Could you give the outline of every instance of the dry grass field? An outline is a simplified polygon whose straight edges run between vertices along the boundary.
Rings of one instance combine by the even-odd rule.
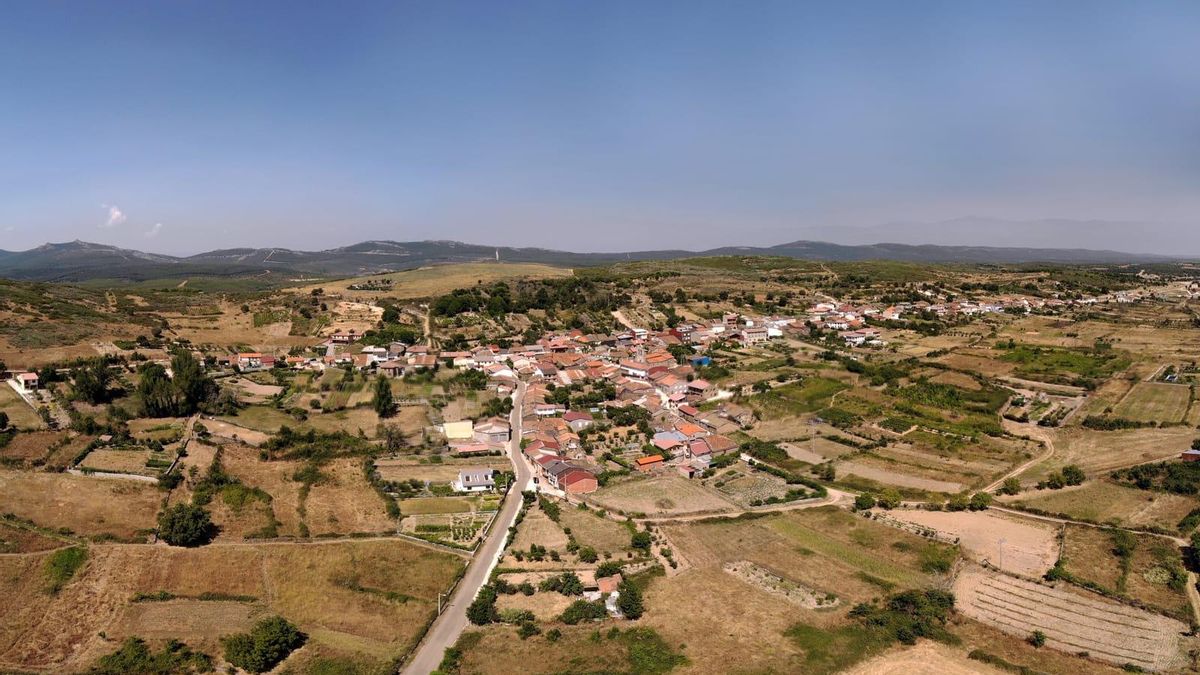
[[[238,412],[237,416],[223,416],[216,418],[224,422],[267,434],[275,434],[281,426],[287,425],[293,428],[299,427],[300,423],[289,415],[275,408],[266,406],[248,406]],[[213,434],[218,432],[214,429]]]
[[[1151,571],[1162,566],[1162,561],[1171,560],[1178,563],[1180,556],[1178,548],[1162,539],[1146,535],[1134,535],[1135,546],[1128,573],[1123,572],[1119,558],[1114,553],[1114,538],[1110,532],[1098,528],[1070,525],[1065,530],[1063,552],[1066,569],[1078,578],[1096,583],[1112,591],[1120,593],[1181,620],[1190,620],[1191,613],[1184,589],[1171,589],[1163,572]]]
[[[696,483],[672,472],[644,479],[629,480],[603,488],[592,495],[590,501],[596,505],[609,510],[627,513],[643,513],[649,515],[676,515],[692,513],[727,511],[734,507],[730,502],[706,490]]]
[[[603,557],[614,556],[629,548],[631,543],[631,533],[626,526],[609,519],[581,509],[564,507],[561,512],[560,520],[563,527],[569,528],[581,546],[591,546]]]
[[[25,553],[44,551],[58,548],[69,544],[62,540],[44,535],[27,528],[0,521],[0,554]]]
[[[435,483],[448,483],[456,479],[460,471],[467,468],[484,467],[512,471],[512,463],[505,457],[499,456],[468,459],[448,459],[439,463],[420,463],[418,458],[408,457],[376,460],[376,466],[383,480],[395,482],[413,479]]]
[[[1096,480],[1077,487],[1069,487],[1059,490],[1030,491],[1022,494],[1017,501],[1023,505],[1054,513],[1060,513],[1072,518],[1105,523],[1111,522],[1126,526],[1144,526],[1155,525],[1170,530],[1175,529],[1178,524],[1197,504],[1194,499],[1165,492],[1145,491],[1119,485],[1103,480]]]
[[[293,479],[293,475],[303,465],[299,462],[283,461],[264,462],[258,459],[258,451],[250,446],[238,444],[224,444],[222,455],[222,463],[227,473],[237,478],[248,486],[262,489],[272,497],[272,510],[279,524],[278,531],[281,536],[296,536],[300,534],[299,495],[301,484]],[[201,476],[208,465],[204,463],[201,467]],[[371,491],[371,496],[378,500],[377,496]]]
[[[1142,422],[1177,423],[1183,421],[1190,405],[1190,388],[1183,385],[1148,382],[1140,382],[1113,408],[1115,416]]]
[[[124,473],[149,476],[157,475],[158,470],[146,467],[146,463],[152,454],[146,447],[134,447],[127,449],[116,449],[104,448],[92,450],[80,464],[81,468],[107,472]]]
[[[961,491],[967,486],[960,482],[916,475],[917,467],[906,467],[913,473],[903,473],[898,467],[898,462],[885,462],[865,458],[861,460],[839,462],[836,467],[838,474],[849,474],[887,485],[926,491],[953,494]],[[945,471],[941,475],[945,476]]]
[[[47,458],[51,447],[69,437],[68,432],[40,431],[22,432],[13,437],[8,444],[0,449],[0,458],[11,461],[29,464],[35,461]]]
[[[6,413],[9,418],[9,424],[18,429],[31,430],[44,429],[45,425],[36,411],[5,382],[0,382],[0,412]]]
[[[825,507],[748,519],[716,520],[665,528],[670,540],[675,543],[682,557],[696,568],[719,568],[727,562],[748,560],[769,569],[786,572],[786,576],[807,587],[839,596],[845,605],[876,597],[883,587],[919,588],[932,585],[935,575],[923,571],[923,562],[935,552],[949,552],[950,547],[930,542],[914,534],[874,522],[833,507]]]
[[[0,513],[10,513],[32,521],[42,527],[70,530],[80,535],[91,537],[110,535],[123,540],[137,537],[138,533],[155,527],[156,517],[163,494],[154,484],[135,481],[58,473],[40,473],[0,470]]]
[[[898,647],[844,671],[845,675],[999,675],[1005,671],[966,657],[961,651],[939,643],[930,641],[923,641],[912,647]]]
[[[128,421],[128,426],[132,437],[138,440],[157,440],[165,442],[169,439],[177,438],[184,428],[187,418],[141,418]]]
[[[517,534],[510,547],[519,550],[528,550],[534,544],[553,550],[557,550],[561,553],[565,552],[568,539],[561,527],[547,516],[539,509],[530,509],[517,530]]]
[[[0,593],[22,600],[10,612],[0,613],[0,668],[33,669],[57,672],[82,670],[129,635],[178,639],[216,655],[220,653],[218,637],[245,628],[258,616],[279,613],[308,633],[312,644],[355,654],[377,662],[403,655],[434,610],[437,592],[445,589],[463,564],[461,558],[398,541],[364,541],[356,542],[227,546],[213,545],[198,549],[178,549],[161,546],[98,545],[90,547],[87,563],[56,597],[42,592],[44,556],[0,557]],[[245,602],[181,599],[164,602],[132,602],[134,594],[161,591],[194,598],[204,592],[252,597]]]
[[[345,458],[331,461],[323,466],[321,471],[328,476],[327,480],[320,481],[311,488],[306,504],[307,515],[305,520],[312,535],[362,533],[379,533],[394,532],[399,524],[387,516],[384,503],[367,482],[362,470],[362,460],[357,458]]]
[[[443,294],[458,288],[474,286],[478,283],[488,284],[497,281],[527,278],[531,279],[564,277],[572,275],[572,270],[531,263],[481,262],[437,265],[400,272],[326,282],[310,287],[299,289],[300,293],[307,294],[314,288],[322,288],[328,293],[341,293],[346,296],[368,298],[385,297],[403,299],[424,298]],[[391,280],[391,290],[374,292],[349,290],[349,285],[380,280]]]
[[[1190,445],[1196,434],[1195,430],[1181,427],[1136,429],[1116,431],[1097,431],[1074,427],[1047,429],[1054,443],[1054,455],[1048,460],[1032,467],[1021,476],[1025,482],[1041,480],[1050,473],[1070,464],[1077,464],[1090,476],[1137,464],[1174,458]]]
[[[240,426],[234,421],[226,421],[222,419],[206,419],[202,422],[209,432],[215,436],[257,446],[261,445],[269,439],[269,433]],[[230,420],[236,420],[236,418],[226,418]]]

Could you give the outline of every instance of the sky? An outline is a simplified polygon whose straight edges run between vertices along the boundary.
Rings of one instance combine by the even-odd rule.
[[[1200,255],[1200,5],[1193,1],[880,2],[622,2],[294,2],[15,0],[0,7],[0,249],[17,250],[74,238],[179,255],[242,245],[316,250],[371,239],[437,239],[587,251],[775,244],[818,235],[825,240],[899,237],[991,243],[1006,221],[1022,221],[1038,244]]]

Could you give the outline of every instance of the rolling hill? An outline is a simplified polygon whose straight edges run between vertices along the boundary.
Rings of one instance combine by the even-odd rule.
[[[845,245],[811,241],[798,241],[766,247],[724,247],[701,251],[671,250],[593,253],[580,253],[540,248],[493,247],[450,241],[423,241],[415,242],[371,241],[320,251],[302,251],[278,248],[241,248],[216,250],[186,257],[169,256],[80,241],[50,244],[20,252],[0,251],[0,276],[14,279],[73,282],[102,279],[135,281],[203,276],[248,277],[267,274],[281,278],[307,276],[344,277],[410,269],[433,264],[495,260],[578,267],[633,260],[664,260],[699,256],[762,255],[833,261],[888,260],[924,263],[1025,263],[1034,262],[1084,264],[1170,261],[1172,257],[1099,250],[891,244]]]

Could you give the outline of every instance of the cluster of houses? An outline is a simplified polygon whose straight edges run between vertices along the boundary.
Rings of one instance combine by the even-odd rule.
[[[482,370],[499,395],[511,394],[519,379],[528,383],[521,410],[522,426],[521,450],[533,467],[541,487],[569,494],[587,494],[599,488],[598,474],[609,468],[584,449],[580,435],[594,425],[608,422],[603,408],[637,406],[647,412],[653,435],[649,454],[639,432],[626,437],[627,445],[611,448],[642,455],[628,464],[641,472],[676,470],[689,478],[705,471],[714,457],[738,451],[731,433],[752,423],[751,411],[724,400],[728,395],[697,375],[697,368],[709,362],[707,356],[696,356],[681,364],[669,350],[670,345],[683,344],[677,329],[657,333],[633,330],[614,335],[587,335],[578,330],[544,337],[537,344],[503,349],[492,345],[469,352],[442,352],[435,357],[447,366]],[[509,441],[511,430],[506,419],[489,419],[445,423],[441,429],[454,456],[467,456],[497,452]],[[559,388],[586,383],[589,387],[608,386],[611,398],[584,408],[567,406],[553,392]],[[459,490],[487,489],[487,480],[474,469],[464,471],[454,485]],[[701,410],[700,403],[717,401],[716,409]],[[736,333],[744,333],[748,325],[732,324]],[[704,339],[699,331],[689,334],[690,339]]]

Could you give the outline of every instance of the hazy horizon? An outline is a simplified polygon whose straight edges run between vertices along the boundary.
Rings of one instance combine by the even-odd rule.
[[[77,239],[176,255],[233,247],[333,248],[366,240],[443,240],[589,252],[775,245],[805,238],[843,244],[894,243],[1109,249],[1132,253],[1200,255],[1200,39],[1200,4],[1097,2],[975,4],[938,2],[830,4],[677,2],[347,3],[331,6],[188,1],[172,3],[10,3],[0,30],[0,77],[10,95],[0,110],[0,249],[12,251]]]

